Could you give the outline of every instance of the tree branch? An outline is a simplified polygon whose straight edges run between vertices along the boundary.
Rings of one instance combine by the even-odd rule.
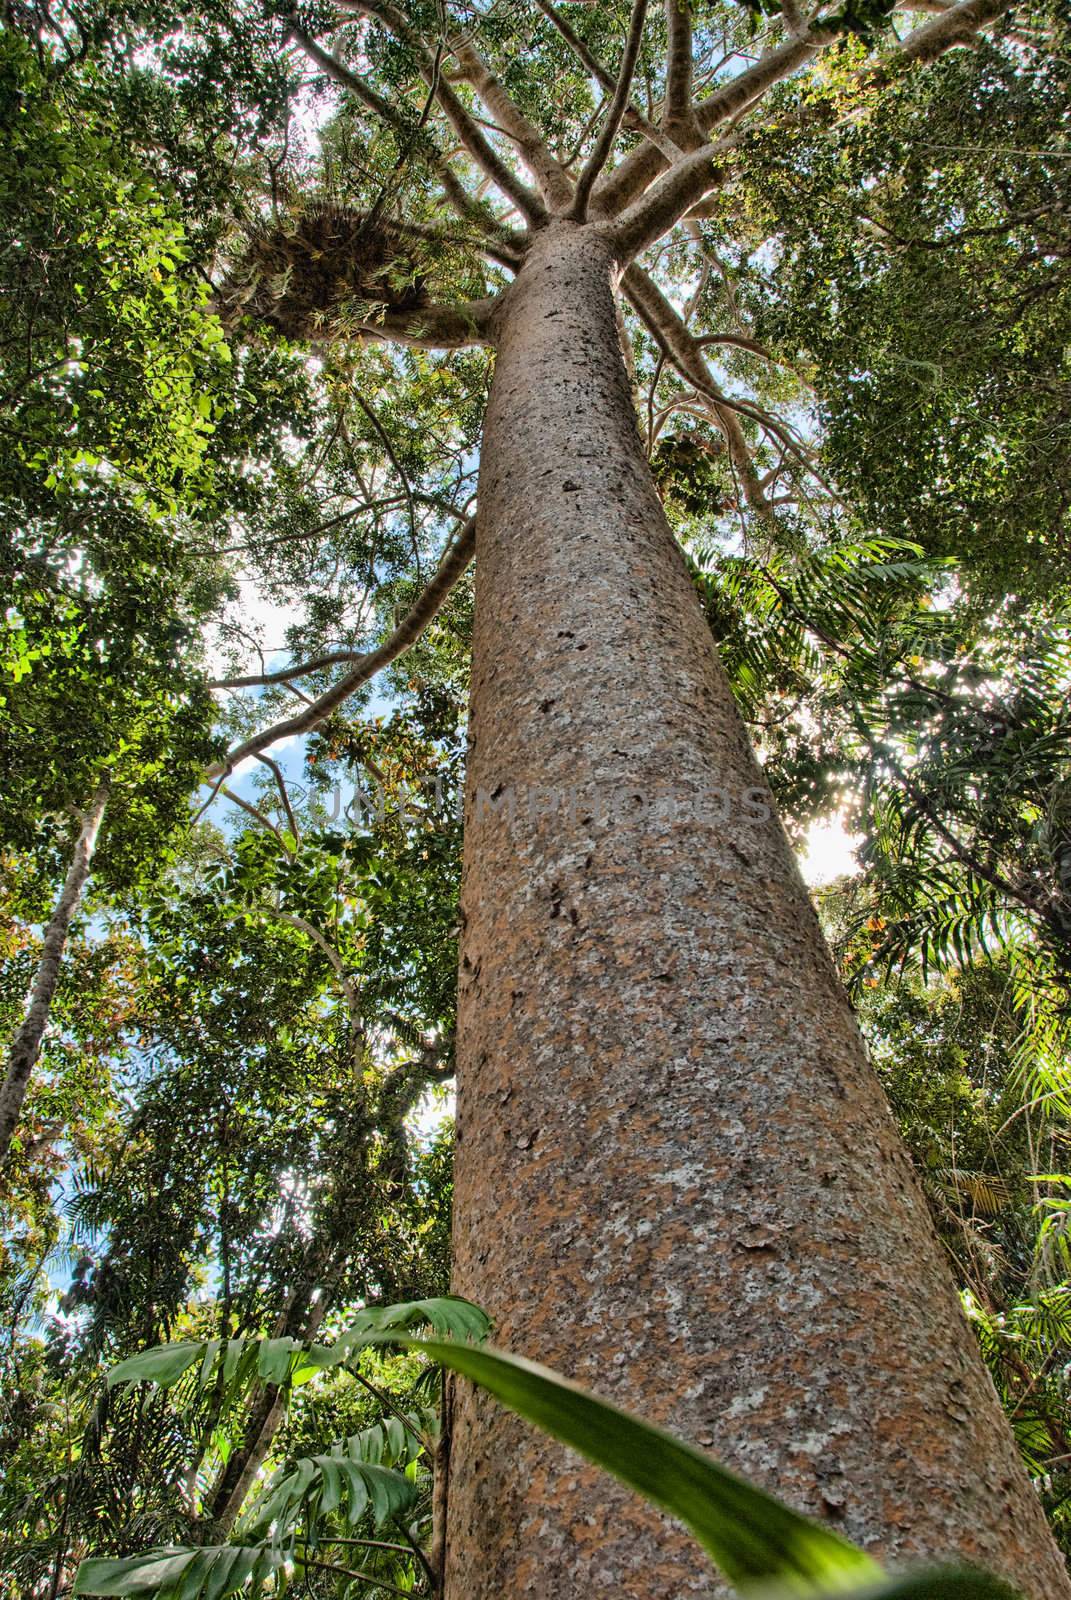
[[[411,648],[441,608],[449,594],[471,562],[475,547],[475,517],[470,517],[445,553],[433,578],[408,614],[384,643],[371,651],[355,657],[347,652],[344,659],[353,661],[352,669],[302,711],[261,731],[234,748],[222,762],[208,770],[206,780],[227,773],[248,756],[257,755],[281,739],[306,732],[319,725],[360,686]]]
[[[426,82],[434,89],[439,105],[466,152],[485,175],[511,201],[530,225],[546,221],[547,214],[541,198],[523,183],[492,147],[449,84],[436,69],[434,59],[407,20],[388,0],[345,0],[345,9],[373,18],[410,49]]]
[[[295,20],[290,20],[287,34],[330,79],[351,92],[369,109],[402,137],[409,138],[413,128],[396,106],[379,94],[360,77],[301,29]],[[523,247],[523,237],[498,223],[484,204],[468,192],[446,157],[433,144],[429,135],[425,134],[429,158],[442,183],[446,197],[457,213],[472,223],[484,234],[495,238],[508,253],[507,265],[516,266]]]
[[[787,43],[773,50],[695,107],[696,122],[702,132],[709,133],[717,126],[733,117],[812,57],[822,45],[837,36],[829,33],[811,43],[803,39]],[[600,215],[612,216],[637,199],[671,163],[660,149],[647,145],[629,154],[598,188],[595,197]]]
[[[497,304],[497,296],[488,297],[458,305],[427,304],[408,311],[385,308],[375,320],[359,324],[355,331],[362,336],[380,342],[398,343],[412,348],[431,349],[453,349],[492,344],[491,319]]]
[[[288,667],[225,679],[209,680],[206,686],[214,690],[227,690],[284,684],[292,688],[294,679],[311,676],[332,666],[365,661],[370,653],[348,647],[324,653]],[[443,504],[439,508],[454,516],[457,521],[467,525],[470,519],[453,507]],[[436,497],[424,496],[414,491],[414,500],[426,500],[438,505]]]
[[[263,908],[262,914],[305,933],[312,940],[325,956],[333,969],[350,1008],[351,1015],[356,1023],[359,1016],[359,995],[338,953],[322,933],[302,917],[273,908]]]
[[[689,0],[665,0],[667,36],[666,87],[662,123],[666,131],[683,135],[687,147],[699,141],[700,135],[692,106],[693,84],[693,45],[691,13]]]
[[[772,87],[818,54],[821,49],[842,36],[835,30],[822,30],[818,28],[785,42],[768,52],[752,65],[698,104],[695,109],[698,125],[704,133],[709,133],[716,127],[729,120],[766,93]]]
[[[760,59],[694,107],[698,127],[707,134],[760,100],[771,87],[782,81],[842,36],[838,30],[818,26],[810,27],[763,55]],[[910,33],[898,49],[875,71],[863,71],[861,82],[885,82],[901,64],[932,60],[957,43],[966,42],[979,30],[1007,11],[1014,0],[961,0]],[[659,150],[647,145],[631,153],[596,191],[600,215],[614,215],[638,198],[669,164]]]
[[[573,184],[560,162],[552,154],[538,130],[517,106],[486,62],[468,40],[451,44],[464,78],[476,92],[494,120],[514,145],[538,185],[545,204],[553,209],[564,210],[571,204]]]
[[[97,837],[109,799],[110,775],[100,781],[80,822],[63,888],[43,936],[42,950],[25,1015],[13,1040],[0,1090],[0,1165],[7,1159],[34,1066],[38,1060],[57,985],[69,931],[90,874]]]
[[[348,1568],[338,1564],[298,1557],[299,1564],[304,1568],[336,1574],[354,1580],[358,1580],[368,1585],[403,1597],[403,1600],[413,1600],[413,1590],[404,1589],[392,1584],[378,1575]]]
[[[248,814],[261,826],[271,832],[276,838],[284,854],[291,858],[293,853],[287,846],[279,830],[272,821],[255,806],[224,783],[220,783],[217,792]]]
[[[741,427],[728,400],[714,383],[695,340],[652,279],[634,263],[627,269],[622,281],[627,295],[665,357],[703,397],[725,439],[730,459],[748,504],[757,515],[768,521],[771,513]]]
[[[342,523],[360,515],[393,508],[405,502],[405,496],[401,494],[372,501],[363,501],[338,513],[309,529],[301,529],[260,540],[239,544],[220,546],[209,544],[187,546],[191,554],[219,556],[238,553],[248,553],[253,550],[260,552],[283,544],[320,538]],[[212,683],[209,687],[226,687],[225,683]]]
[[[588,201],[595,183],[607,160],[615,143],[630,96],[632,82],[646,18],[647,0],[634,0],[626,42],[615,91],[596,144],[578,179],[571,215],[574,220],[581,222],[586,220]]]
[[[723,158],[737,147],[738,135],[730,135],[715,144],[708,144],[680,159],[619,216],[613,230],[618,258],[625,263],[654,243],[713,189],[728,180],[729,168]]]
[[[590,76],[612,95],[617,81],[603,63],[574,31],[571,26],[548,0],[536,0],[536,4],[573,51]],[[640,134],[664,152],[667,161],[674,159],[679,152],[674,142],[652,123],[631,100],[623,114],[623,126]]]
[[[300,831],[291,804],[287,788],[281,769],[276,761],[262,754],[257,753],[256,759],[272,772],[295,842],[300,845],[301,839]]]
[[[900,63],[925,63],[933,60],[955,45],[970,42],[980,29],[996,21],[1011,8],[1014,0],[960,0],[959,4],[951,6],[941,14],[933,17],[906,36],[895,55],[884,66],[886,76]]]

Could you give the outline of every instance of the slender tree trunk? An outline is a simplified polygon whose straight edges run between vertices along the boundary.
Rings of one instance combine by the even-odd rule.
[[[61,894],[45,931],[42,952],[25,1017],[12,1043],[5,1076],[0,1089],[0,1164],[6,1159],[48,1021],[70,925],[79,905],[91,868],[97,837],[108,800],[108,783],[106,779],[97,788],[84,815]]]
[[[216,1540],[229,1535],[264,1463],[286,1411],[286,1397],[280,1386],[268,1385],[253,1399],[245,1424],[242,1443],[234,1449],[207,1499],[207,1511],[202,1521],[205,1534]],[[299,1336],[306,1340],[314,1339],[330,1306],[338,1270],[332,1272],[328,1283],[322,1285],[319,1299],[309,1307],[309,1299],[315,1290],[314,1281],[300,1301],[296,1296],[277,1322],[271,1337]]]
[[[863,1046],[645,464],[615,327],[611,254],[596,228],[554,223],[540,233],[504,304],[481,474],[458,1046],[455,1284],[497,1318],[499,1344],[543,1361],[709,1448],[717,1457],[889,1559],[963,1556],[999,1570],[1038,1598],[1069,1595],[1066,1575],[959,1306],[922,1197]],[[472,1392],[458,1395],[453,1430],[446,1593],[450,1600],[585,1599],[592,1593],[660,1600],[722,1592],[686,1536],[592,1469]]]
[[[433,1460],[432,1515],[432,1530],[428,1559],[435,1581],[433,1600],[440,1600],[444,1592],[448,1528],[449,1527],[448,1502],[452,1407],[456,1385],[453,1375],[443,1372],[440,1418],[440,1433],[436,1442]]]

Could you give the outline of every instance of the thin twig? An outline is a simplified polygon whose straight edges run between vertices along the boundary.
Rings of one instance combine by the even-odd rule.
[[[300,1564],[306,1568],[339,1574],[349,1578],[364,1581],[370,1585],[403,1597],[403,1600],[413,1600],[413,1590],[403,1589],[374,1574],[353,1569],[334,1563],[311,1560],[306,1557],[298,1557]]]
[[[258,752],[254,758],[269,768],[273,774],[295,841],[300,845],[300,831],[290,801],[288,792],[282,772],[277,762],[270,758]]]
[[[397,475],[401,481],[409,516],[411,540],[418,582],[423,582],[419,552],[419,541],[413,492],[407,474],[401,465],[389,435],[379,418],[375,410],[364,398],[359,391],[355,391],[355,398],[360,408],[372,424],[384,447]]]
[[[228,787],[224,782],[218,786],[218,791],[227,799],[244,811],[275,836],[287,857],[292,858],[293,854],[286,844],[284,838],[274,823],[253,805]]]
[[[224,759],[206,772],[206,780],[229,772],[245,757],[259,753],[284,738],[307,732],[321,723],[359,687],[411,648],[439,611],[472,560],[475,550],[475,520],[469,518],[441,560],[435,575],[411,610],[386,641],[374,650],[355,658],[347,654],[345,658],[354,661],[350,671],[302,711],[270,726],[234,747]]]

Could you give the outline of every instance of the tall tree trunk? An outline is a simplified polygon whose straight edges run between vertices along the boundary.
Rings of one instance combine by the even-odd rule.
[[[1068,1596],[1067,1577],[962,1313],[920,1191],[864,1049],[645,463],[615,325],[611,252],[595,228],[555,223],[541,232],[504,304],[481,470],[458,1043],[455,1286],[493,1313],[500,1345],[542,1360],[707,1447],[719,1458],[887,1558],[960,1556],[997,1568],[1037,1597]],[[697,1548],[673,1525],[481,1396],[458,1395],[453,1432],[446,1594],[451,1600],[608,1594],[655,1600],[721,1592]]]
[[[106,779],[97,788],[84,815],[61,894],[45,931],[41,956],[29,999],[26,1015],[12,1043],[5,1076],[0,1089],[0,1164],[6,1159],[47,1025],[71,922],[78,908],[91,868],[97,837],[107,804],[109,788]]]

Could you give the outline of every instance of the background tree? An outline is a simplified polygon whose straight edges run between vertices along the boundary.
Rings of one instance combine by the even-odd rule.
[[[102,1404],[97,1375],[123,1350],[183,1335],[310,1337],[366,1298],[420,1298],[444,1279],[448,1194],[437,1149],[414,1140],[407,1124],[416,1103],[452,1069],[438,1011],[453,968],[435,970],[429,927],[403,984],[397,932],[381,945],[389,877],[405,871],[408,840],[393,823],[383,837],[306,834],[282,846],[271,829],[253,829],[225,850],[206,886],[153,903],[143,937],[129,1024],[136,1034],[107,1126],[94,1142],[68,1207],[78,1258],[44,1348],[48,1368],[41,1406],[9,1415],[4,1495],[9,1571],[29,1592],[55,1572],[70,1575],[88,1547],[122,1555],[147,1543],[226,1537],[267,1459],[283,1460],[295,1437],[276,1388],[268,1384],[237,1405],[210,1391],[192,1412]],[[33,1352],[24,1330],[9,1350],[13,1373],[21,1379]],[[32,1309],[36,1261],[8,1274]],[[369,1422],[359,1406],[345,1414],[354,1426]]]

